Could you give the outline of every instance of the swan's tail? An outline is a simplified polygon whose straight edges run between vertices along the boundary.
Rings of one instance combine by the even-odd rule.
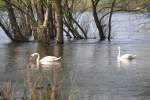
[[[136,58],[137,55],[132,55],[129,59],[131,60]]]
[[[137,55],[133,55],[134,59]]]
[[[54,60],[57,61],[61,59],[63,57],[59,57]]]

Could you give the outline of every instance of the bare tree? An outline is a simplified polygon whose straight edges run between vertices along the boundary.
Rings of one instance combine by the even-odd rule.
[[[105,35],[103,31],[103,28],[100,21],[99,20],[97,12],[97,7],[100,0],[91,0],[92,6],[92,11],[95,23],[99,32],[100,41],[101,40],[105,40],[106,36],[105,38]]]
[[[67,34],[68,37],[71,38],[71,34],[75,39],[83,39],[83,38],[87,39],[87,35],[83,28],[82,27],[76,19],[75,17],[76,13],[75,15],[76,12],[73,11],[75,10],[74,7],[76,3],[77,5],[78,1],[72,0],[70,2],[67,0],[65,0],[63,7],[64,13],[65,11],[64,16],[64,23],[65,27],[69,30],[67,32],[64,28],[64,30]],[[78,30],[78,28],[81,32],[81,35]],[[83,33],[83,37],[82,35]]]
[[[63,18],[62,7],[61,2],[62,4],[62,0],[55,0],[55,4],[56,16],[56,43],[58,43],[63,44],[64,40],[63,39]]]
[[[6,26],[2,25],[2,22],[1,25],[5,31],[6,33],[6,29],[7,30],[7,36],[9,34],[10,39],[17,42],[20,41],[27,41],[28,39],[22,34],[19,26],[15,15],[15,12],[12,6],[11,1],[12,0],[2,0],[5,2],[7,11],[10,24],[11,30],[8,30],[4,27]],[[10,34],[12,31],[13,35],[11,37]]]
[[[111,38],[111,22],[113,11],[114,5],[115,7],[116,0],[113,0],[112,5],[110,12],[109,21],[108,25],[109,27],[108,38],[109,42]]]

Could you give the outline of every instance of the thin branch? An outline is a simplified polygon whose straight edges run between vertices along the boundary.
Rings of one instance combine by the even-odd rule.
[[[12,3],[7,0],[2,0],[5,2],[9,2],[12,6],[16,8],[23,13],[29,16],[30,16],[31,20],[34,21],[34,20],[31,15],[27,12],[26,12],[22,9],[13,3]]]

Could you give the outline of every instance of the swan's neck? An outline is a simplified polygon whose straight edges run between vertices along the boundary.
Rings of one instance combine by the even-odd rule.
[[[37,54],[36,64],[39,69],[40,61],[40,56],[41,55]]]

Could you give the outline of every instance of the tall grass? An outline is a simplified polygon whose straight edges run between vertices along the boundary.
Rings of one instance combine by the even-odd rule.
[[[14,98],[14,89],[11,81],[6,81],[8,82],[4,82],[1,89],[0,94],[0,100],[13,100]]]
[[[63,81],[64,83],[64,78],[61,74],[61,70],[62,72],[60,65],[58,68],[58,65],[54,65],[56,66],[52,66],[49,70],[45,70],[41,68],[42,69],[33,69],[30,67],[29,66],[25,69],[24,74],[24,78],[25,92],[21,94],[24,94],[22,98],[18,99],[21,100],[75,100],[75,97],[77,92],[74,86],[75,86],[75,80],[73,76],[72,75],[68,76],[70,77],[70,84],[68,90],[67,95],[63,96],[65,88],[69,86],[64,86]],[[7,81],[6,83],[5,81],[1,89],[0,94],[0,100],[18,100],[15,95],[16,93],[14,92],[16,92],[14,88],[13,84],[11,81]]]

